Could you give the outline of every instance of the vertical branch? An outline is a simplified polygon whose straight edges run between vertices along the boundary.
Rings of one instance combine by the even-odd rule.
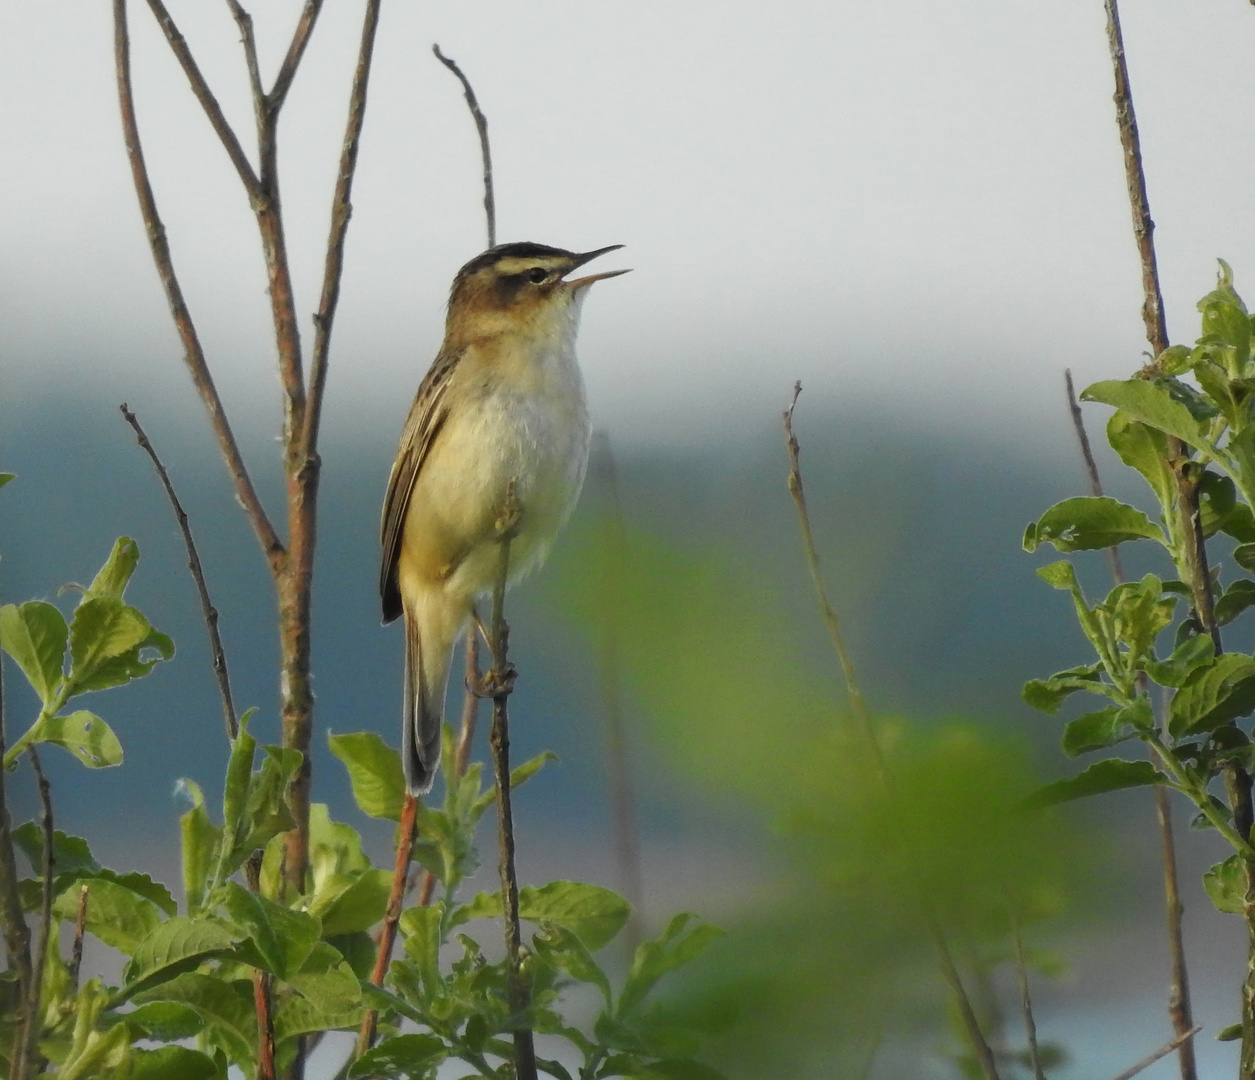
[[[371,978],[373,985],[381,986],[389,965],[396,937],[416,834],[418,799],[407,792],[397,833],[398,839],[394,875],[379,941],[375,966]],[[376,1037],[377,1010],[369,1009],[364,1017],[359,1033],[356,1056],[360,1057],[370,1049]]]
[[[273,574],[281,573],[286,557],[286,552],[257,495],[224,410],[175,271],[164,226],[158,212],[142,149],[134,105],[130,68],[130,53],[125,0],[113,0],[116,76],[124,138],[140,210],[151,251],[184,352],[184,358],[194,385],[204,404],[238,499],[251,523]]]
[[[643,880],[636,814],[636,804],[628,753],[618,683],[618,607],[611,592],[612,583],[607,580],[603,604],[606,622],[599,663],[601,688],[606,730],[607,761],[610,777],[614,845],[620,888],[633,908],[626,930],[629,955],[641,941],[644,922]],[[625,531],[619,493],[616,463],[608,436],[599,433],[592,461],[609,500],[610,549],[607,576],[624,563]]]
[[[537,1068],[532,1030],[524,1018],[530,999],[529,989],[521,969],[521,933],[512,813],[507,701],[513,686],[515,673],[508,660],[508,626],[504,617],[504,596],[508,579],[510,546],[521,519],[521,511],[512,480],[503,506],[495,523],[499,545],[499,568],[494,586],[491,626],[492,665],[489,675],[492,704],[491,744],[498,796],[499,864],[507,970],[507,994],[514,1023],[515,1073],[517,1080],[537,1080]]]
[[[68,971],[68,978],[71,989],[76,993],[79,987],[79,982],[89,897],[89,886],[85,883],[80,886],[79,900],[76,911],[75,928]]]
[[[15,1031],[10,1076],[16,1078],[21,1077],[22,1057],[26,1027],[37,1021],[26,1009],[33,977],[30,944],[30,934],[18,889],[18,875],[5,787],[5,770],[0,767],[0,917],[2,921],[9,969],[16,973],[19,1002],[19,1022]],[[0,758],[4,753],[5,735],[3,716],[3,662],[0,658]]]
[[[432,44],[434,56],[461,82],[469,109],[475,122],[479,138],[483,170],[484,204],[489,249],[496,245],[496,216],[492,164],[486,117],[481,109],[471,84],[456,62],[442,53],[438,44]]]
[[[352,211],[351,198],[366,105],[368,84],[381,0],[367,0],[359,50],[352,86],[348,115],[334,194],[319,308],[314,317],[315,336],[311,359],[310,387],[302,438],[306,453],[314,454],[317,442],[325,386],[330,338],[338,302],[343,269],[345,240]]]
[[[23,1078],[34,1075],[37,1067],[38,1047],[42,1018],[40,1012],[42,984],[51,934],[53,897],[54,843],[54,829],[50,785],[43,771],[39,756],[33,744],[26,748],[36,778],[42,811],[40,820],[42,837],[41,902],[38,926],[39,930],[33,960],[33,968],[24,1008],[25,1018],[21,1030],[20,1045],[15,1046],[15,1059],[20,1061],[20,1071],[17,1075]]]
[[[1015,965],[1020,995],[1021,1013],[1025,1028],[1034,1080],[1045,1080],[1037,1037],[1036,1026],[1032,1010],[1019,918],[1012,908],[1011,919]]]
[[[1176,1035],[1182,1036],[1194,1027],[1183,936],[1183,906],[1180,897],[1171,809],[1167,789],[1157,784],[1153,791],[1160,834],[1164,876],[1166,918],[1170,951],[1171,980],[1168,1008]],[[1103,496],[1103,488],[1087,434],[1081,409],[1076,398],[1070,370],[1065,369],[1065,381],[1070,411],[1093,494],[1097,497]],[[1180,1044],[1179,1061],[1182,1080],[1198,1080],[1193,1041],[1184,1038]],[[1114,579],[1117,585],[1126,581],[1117,547],[1108,548]],[[1139,673],[1139,691],[1149,697],[1149,683],[1145,673]]]
[[[134,413],[123,403],[119,410],[136,435],[138,443],[151,459],[173,509],[188,553],[188,566],[195,582],[210,643],[213,670],[216,677],[223,706],[228,741],[234,742],[238,734],[238,722],[232,698],[226,660],[218,629],[218,611],[210,599],[201,562],[190,529],[187,516],[175,492],[166,470]]]
[[[1141,150],[1121,30],[1117,0],[1104,0],[1107,19],[1107,34],[1115,84],[1114,98],[1144,290],[1143,317],[1147,338],[1157,359],[1168,346],[1168,341]],[[1198,480],[1186,468],[1190,451],[1179,439],[1169,438],[1169,460],[1177,480],[1177,510],[1183,547],[1180,570],[1191,590],[1195,613],[1205,632],[1212,637],[1217,655],[1222,651],[1199,508]],[[1245,895],[1244,915],[1247,931],[1247,970],[1242,991],[1242,1042],[1240,1075],[1245,1078],[1255,1077],[1255,863],[1244,859]],[[1253,817],[1251,776],[1242,766],[1230,762],[1224,769],[1225,786],[1236,830],[1244,842],[1250,840]],[[1193,1080],[1192,1047],[1180,1055],[1183,1079]],[[1172,995],[1177,999],[1177,988],[1186,993],[1184,977]],[[1170,908],[1174,903],[1175,886],[1171,886],[1169,900]],[[1164,846],[1166,858],[1171,843],[1170,832]],[[1178,1046],[1190,1046],[1189,1040],[1181,1039]]]
[[[838,618],[829,598],[819,563],[808,513],[800,466],[800,446],[792,428],[792,418],[801,389],[800,381],[795,384],[789,408],[782,414],[790,465],[788,487],[797,511],[804,549],[814,588],[832,644],[843,671],[850,703],[876,768],[878,779],[887,792],[893,793],[894,783],[856,678],[852,660],[845,645]],[[932,913],[925,893],[918,882],[909,882],[907,886],[915,889],[925,925],[934,949],[942,976],[955,1000],[969,1045],[987,1080],[1000,1080],[992,1050],[984,1036],[942,930]]]

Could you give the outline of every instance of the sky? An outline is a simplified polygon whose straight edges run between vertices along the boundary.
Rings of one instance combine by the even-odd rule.
[[[484,246],[477,142],[457,84],[429,53],[436,41],[468,71],[491,122],[501,236],[581,249],[625,243],[612,259],[636,272],[600,286],[585,311],[581,348],[595,421],[628,442],[686,443],[774,417],[797,377],[817,399],[856,398],[942,427],[980,426],[1016,439],[1067,433],[1058,384],[1064,365],[1083,383],[1126,373],[1141,363],[1140,285],[1111,100],[1112,81],[1100,0],[923,2],[563,0],[429,4],[384,2],[328,389],[328,434],[393,441],[415,386],[439,345],[444,297],[455,268]],[[184,373],[141,227],[119,132],[108,4],[78,0],[0,5],[0,394],[10,405],[95,391],[154,402]],[[1254,10],[1236,0],[1144,0],[1124,4],[1125,36],[1143,141],[1171,335],[1189,342],[1198,334],[1194,302],[1211,287],[1217,255],[1233,263],[1240,291],[1255,267],[1251,194]],[[155,189],[194,316],[237,422],[276,426],[276,396],[260,250],[241,188],[143,4],[130,4],[137,104]],[[362,4],[330,0],[295,84],[280,129],[281,174],[300,310],[313,312]],[[229,114],[246,136],[251,121],[238,34],[225,4],[175,0],[169,5]],[[274,72],[300,4],[255,4],[263,69]]]

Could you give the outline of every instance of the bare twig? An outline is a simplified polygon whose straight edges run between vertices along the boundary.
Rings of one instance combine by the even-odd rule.
[[[1193,1027],[1192,1009],[1183,939],[1183,906],[1180,899],[1171,806],[1165,787],[1155,785],[1153,794],[1160,833],[1164,872],[1166,918],[1170,948],[1171,982],[1169,1000],[1169,1015],[1177,1034],[1182,1035]],[[1070,370],[1065,369],[1065,381],[1071,415],[1093,493],[1097,497],[1103,496],[1103,488],[1087,434],[1081,409],[1076,398]],[[1187,1040],[1181,1043],[1179,1058],[1182,1080],[1198,1080],[1193,1043]],[[1114,581],[1118,585],[1126,581],[1117,547],[1108,548]],[[1149,678],[1143,671],[1138,678],[1139,691],[1150,700]]]
[[[285,559],[285,550],[258,497],[222,405],[174,268],[165,231],[157,209],[143,154],[136,118],[130,72],[130,55],[125,0],[113,0],[117,81],[124,136],[141,213],[153,256],[184,351],[184,357],[194,385],[203,401],[238,498],[250,520],[273,572],[281,572]]]
[[[304,53],[322,7],[322,0],[307,0],[300,16],[287,52],[268,97],[271,110],[276,111],[282,107]]]
[[[1112,1080],[1129,1080],[1136,1075],[1141,1072],[1189,1041],[1203,1028],[1199,1025],[1184,1033],[1177,1036],[1155,1052],[1145,1057],[1117,1076]]]
[[[1141,150],[1122,36],[1117,0],[1105,0],[1108,44],[1113,66],[1117,119],[1124,156],[1126,179],[1142,272],[1144,299],[1142,310],[1147,339],[1157,360],[1168,346],[1168,341]],[[1217,655],[1223,651],[1199,509],[1199,477],[1185,467],[1189,460],[1189,449],[1179,438],[1168,438],[1168,458],[1177,482],[1177,516],[1183,543],[1181,574],[1191,589],[1195,613],[1203,629],[1212,637]],[[1248,901],[1244,915],[1248,939],[1248,965],[1242,991],[1242,1027],[1241,1076],[1255,1077],[1255,864],[1246,859],[1244,869]],[[1223,775],[1236,831],[1244,842],[1250,840],[1253,816],[1251,777],[1241,765],[1228,763]],[[1180,1055],[1183,1080],[1193,1080],[1195,1072],[1192,1045]],[[1184,977],[1174,982],[1173,1000],[1179,1000],[1188,1010],[1188,991]],[[1179,1033],[1185,1018],[1179,1009],[1171,1010]],[[1169,905],[1173,907],[1174,884],[1170,886]],[[1164,844],[1171,844],[1170,829]]]
[[[393,880],[378,945],[377,958],[370,981],[375,985],[381,987],[391,959],[404,897],[415,838],[418,803],[417,798],[407,792],[397,833],[398,839]],[[370,1049],[376,1037],[377,1010],[371,1008],[365,1015],[359,1033],[356,1056],[360,1057]]]
[[[332,207],[320,303],[315,317],[315,338],[311,358],[310,383],[302,436],[305,448],[312,453],[317,441],[325,386],[330,338],[338,301],[343,268],[345,239],[352,211],[351,196],[366,105],[369,76],[381,0],[367,0],[357,63],[352,86],[349,109]]]
[[[491,626],[492,665],[488,677],[493,707],[491,742],[497,794],[500,857],[499,862],[507,968],[507,995],[514,1020],[515,1074],[517,1080],[538,1080],[532,1029],[524,1018],[531,995],[522,971],[522,944],[512,815],[507,701],[513,686],[515,673],[508,660],[508,626],[504,617],[504,596],[508,578],[510,545],[522,517],[513,480],[496,523],[499,546],[499,567],[494,587]]]
[[[809,519],[800,466],[800,447],[792,426],[792,417],[802,388],[799,380],[795,385],[789,408],[782,414],[790,463],[788,487],[798,513],[801,535],[811,577],[832,644],[843,670],[849,700],[875,765],[880,783],[891,792],[894,783],[856,678],[852,660],[846,648],[838,617],[830,601],[820,566]],[[952,992],[969,1044],[987,1080],[1000,1080],[992,1051],[984,1036],[942,930],[932,913],[926,897],[914,882],[909,886],[915,888],[926,928],[933,945],[943,978]]]
[[[36,778],[41,807],[42,860],[41,873],[41,904],[32,974],[24,1008],[25,1018],[21,1035],[21,1044],[15,1055],[21,1060],[21,1077],[33,1076],[37,1070],[38,1040],[41,1030],[40,1005],[43,979],[50,942],[52,924],[54,853],[54,828],[50,785],[44,773],[36,748],[33,744],[26,748]]]
[[[223,705],[226,728],[229,740],[233,742],[238,734],[238,722],[232,698],[226,660],[218,629],[218,612],[209,595],[200,559],[190,529],[187,516],[177,496],[164,466],[134,413],[123,403],[119,410],[136,435],[138,443],[151,459],[173,509],[188,552],[188,566],[196,585],[210,642],[212,663]]]
[[[618,684],[618,609],[608,595],[604,600],[605,627],[599,664],[602,698],[606,728],[607,759],[610,781],[614,844],[620,888],[633,909],[625,931],[630,956],[641,940],[644,922],[643,879],[636,815],[636,807]],[[591,464],[597,473],[609,503],[610,539],[609,567],[616,568],[622,565],[626,540],[618,483],[617,467],[609,439],[603,432],[598,434]]]
[[[1034,1080],[1045,1080],[1037,1037],[1037,1031],[1032,1009],[1021,930],[1018,916],[1012,908],[1011,919],[1015,966],[1020,995],[1021,1012],[1027,1039]]]
[[[253,23],[251,16],[243,7],[238,0],[226,0],[232,15],[236,22],[241,34],[241,43],[243,47],[253,100],[255,119],[259,127],[264,124],[267,105],[265,92],[262,82],[258,60]]]
[[[83,949],[90,888],[87,883],[83,883],[80,888],[79,902],[77,906],[74,935],[72,943],[71,956],[68,967],[68,977],[71,989],[76,992],[79,986],[79,980]]]
[[[488,248],[496,245],[496,222],[492,164],[486,117],[480,107],[476,96],[469,80],[455,61],[443,54],[438,44],[433,44],[432,49],[435,56],[460,82],[463,88],[468,107],[474,119],[479,137],[483,169],[484,201],[487,228]]]

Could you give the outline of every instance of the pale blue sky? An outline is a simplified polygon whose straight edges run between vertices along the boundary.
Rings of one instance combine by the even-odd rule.
[[[945,425],[1003,417],[1002,430],[1066,431],[1057,390],[1062,366],[1072,364],[1081,383],[1131,370],[1142,347],[1138,278],[1115,130],[1101,0],[1002,0],[776,3],[637,0],[431,4],[385,0],[330,380],[328,428],[393,439],[417,381],[438,346],[442,303],[453,269],[483,245],[476,143],[456,84],[427,52],[437,40],[472,76],[493,126],[501,236],[585,248],[620,242],[634,274],[599,287],[587,307],[582,349],[594,413],[622,439],[680,440],[775,415],[796,376],[818,397],[874,394]],[[81,0],[0,5],[0,363],[7,399],[98,384],[112,399],[135,394],[139,371],[179,380],[178,352],[143,238],[117,125],[108,4]],[[1124,18],[1174,338],[1197,334],[1192,304],[1210,286],[1218,254],[1255,296],[1252,121],[1255,10],[1237,0],[1126,0]],[[231,404],[274,424],[261,258],[241,190],[141,2],[131,3],[138,106],[160,204],[194,312]],[[286,204],[303,311],[312,312],[360,3],[330,0],[280,129]],[[233,118],[250,123],[236,33],[225,4],[176,0],[170,4]],[[263,52],[271,69],[300,3],[272,1],[257,14]]]

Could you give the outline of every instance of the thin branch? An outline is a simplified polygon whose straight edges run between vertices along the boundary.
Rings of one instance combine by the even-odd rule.
[[[288,50],[277,74],[275,82],[268,96],[268,103],[272,112],[277,112],[283,105],[321,10],[323,0],[307,0],[297,24]]]
[[[1117,1076],[1112,1080],[1129,1080],[1133,1077],[1189,1041],[1203,1028],[1199,1025],[1187,1032],[1177,1036],[1155,1052],[1145,1057]]]
[[[499,566],[494,586],[491,628],[492,665],[488,677],[493,705],[491,743],[498,796],[497,800],[500,856],[499,861],[507,971],[507,997],[514,1019],[515,1075],[518,1080],[537,1080],[537,1068],[532,1030],[523,1018],[529,1005],[530,995],[526,980],[521,970],[522,946],[512,813],[507,701],[513,686],[515,672],[508,660],[508,626],[504,617],[504,596],[508,578],[510,546],[522,518],[513,480],[504,503],[496,521],[499,549]]]
[[[820,566],[809,519],[800,466],[800,447],[792,426],[792,417],[802,388],[799,380],[795,385],[789,408],[782,414],[790,465],[788,487],[797,510],[804,549],[812,581],[831,640],[844,674],[849,700],[866,741],[882,785],[891,792],[894,783],[856,678],[851,657],[847,651],[837,615],[830,601]],[[1000,1080],[992,1051],[983,1034],[941,928],[932,914],[926,897],[921,889],[918,898],[924,922],[935,951],[943,978],[953,994],[969,1044],[987,1080]]]
[[[632,913],[625,930],[630,955],[641,941],[644,922],[643,880],[635,801],[618,681],[618,653],[619,637],[618,610],[610,594],[603,597],[605,625],[599,664],[602,700],[605,719],[607,764],[609,769],[614,845],[620,888],[632,907]],[[592,462],[609,502],[610,550],[607,562],[607,574],[622,565],[626,543],[624,522],[619,494],[617,466],[608,436],[602,433],[597,436]],[[607,594],[612,586],[606,581]]]
[[[135,112],[130,70],[130,53],[125,0],[113,0],[117,83],[125,143],[141,212],[153,257],[184,351],[184,357],[194,385],[204,404],[239,500],[252,525],[273,573],[281,572],[286,553],[253,485],[218,394],[174,268],[165,231],[157,209],[143,154]]]
[[[479,138],[483,170],[484,204],[489,249],[496,245],[496,215],[492,165],[487,120],[479,105],[471,83],[455,61],[443,54],[438,44],[433,44],[432,49],[435,56],[461,83],[469,109],[475,122]]]
[[[228,739],[233,742],[238,734],[238,721],[232,698],[226,660],[218,629],[218,611],[210,599],[200,559],[190,529],[187,516],[176,494],[166,470],[134,413],[124,403],[119,407],[123,417],[135,432],[140,447],[147,453],[155,468],[173,509],[188,552],[188,566],[196,585],[209,638],[213,668],[221,696]]]
[[[319,308],[314,317],[315,335],[312,353],[308,396],[303,420],[302,443],[305,454],[313,454],[317,443],[327,371],[329,344],[338,302],[343,269],[345,240],[352,211],[351,196],[366,105],[368,84],[381,0],[367,0],[358,57],[351,91],[349,111],[334,194]]]
[[[217,100],[200,70],[186,41],[161,0],[146,0],[171,49],[183,70],[192,90],[235,168],[252,204],[256,205],[265,199],[259,178]]]
[[[1031,1063],[1035,1080],[1046,1080],[1042,1065],[1031,1001],[1019,918],[1013,909],[1011,913],[1011,921],[1015,966],[1020,996],[1021,1013],[1027,1038]]]
[[[75,928],[68,971],[68,976],[70,987],[76,993],[78,989],[83,949],[90,888],[85,882],[80,888],[79,902],[76,911]]]
[[[407,792],[397,833],[398,839],[394,875],[378,946],[377,957],[371,980],[374,985],[381,986],[390,962],[399,923],[416,834],[418,799]],[[376,1038],[377,1010],[369,1009],[364,1017],[359,1034],[356,1056],[360,1057],[372,1047]]]
[[[44,773],[36,748],[33,744],[26,748],[36,779],[42,811],[40,820],[42,837],[41,905],[31,981],[28,987],[21,1043],[17,1056],[21,1058],[22,1077],[34,1075],[38,1056],[38,1040],[41,1033],[40,1010],[42,984],[50,942],[52,921],[54,854],[54,828],[50,785]]]
[[[1153,791],[1163,859],[1166,917],[1170,950],[1171,981],[1168,1009],[1176,1034],[1182,1035],[1194,1027],[1183,936],[1183,906],[1180,899],[1171,806],[1166,788],[1157,784]],[[1084,418],[1076,397],[1070,370],[1065,369],[1065,381],[1070,411],[1093,493],[1097,497],[1102,497],[1103,489],[1084,423]],[[1182,1080],[1198,1080],[1193,1042],[1186,1040],[1181,1044],[1179,1059]],[[1117,546],[1108,549],[1114,579],[1117,585],[1123,584],[1125,577]],[[1139,691],[1150,699],[1149,678],[1143,672],[1138,677]]]
[[[254,108],[255,120],[259,128],[264,124],[267,107],[267,101],[261,78],[252,17],[237,0],[226,0],[232,15],[236,22],[241,34],[241,43],[244,50]]]

